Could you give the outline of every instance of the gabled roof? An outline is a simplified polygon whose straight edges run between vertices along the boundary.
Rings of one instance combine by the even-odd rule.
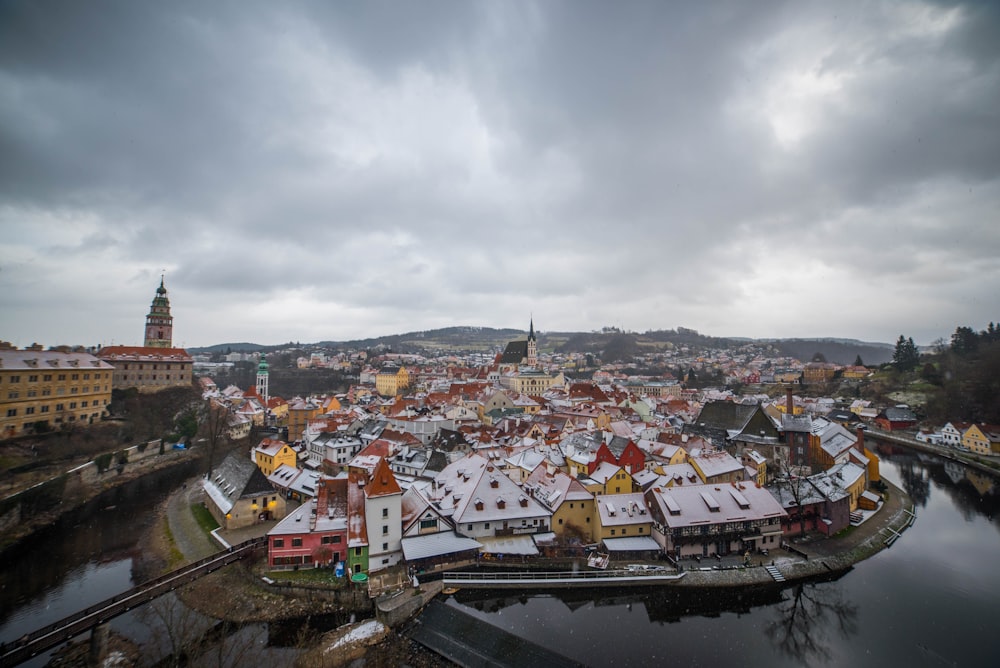
[[[711,478],[716,476],[729,474],[743,469],[742,463],[726,451],[717,451],[689,457],[689,462],[707,478]]]
[[[430,500],[444,513],[450,513],[456,525],[468,522],[488,522],[547,516],[549,512],[485,458],[477,454],[472,454],[447,466],[434,480],[430,493]]]
[[[381,458],[375,468],[370,477],[369,483],[365,487],[365,494],[368,499],[394,495],[403,493],[391,470],[385,458]]]
[[[718,485],[695,485],[665,488],[653,488],[646,496],[653,514],[659,522],[673,529],[702,525],[723,524],[735,521],[752,521],[788,515],[781,505],[769,491],[750,483],[737,483]]]
[[[228,512],[239,499],[274,494],[275,489],[253,461],[240,452],[232,452],[203,480],[203,487],[222,512]]]
[[[888,407],[880,414],[890,421],[895,422],[916,422],[917,418],[914,412],[907,407],[903,406]]]
[[[596,498],[595,502],[601,525],[605,527],[610,526],[618,526],[648,523],[653,520],[648,510],[644,496],[641,492],[635,493],[604,495]]]
[[[584,501],[592,499],[593,495],[577,480],[559,469],[544,463],[536,467],[525,481],[524,488],[537,500],[550,510],[555,511],[566,501]]]
[[[107,346],[97,352],[97,356],[103,360],[116,361],[153,361],[176,362],[193,362],[187,351],[181,348],[159,348],[136,346]]]
[[[704,427],[720,429],[727,431],[741,431],[753,415],[760,407],[755,404],[742,404],[726,401],[713,401],[704,405],[696,421],[700,425],[704,423]]]
[[[520,364],[527,358],[528,344],[528,340],[516,340],[508,343],[502,355],[500,362],[502,364]]]

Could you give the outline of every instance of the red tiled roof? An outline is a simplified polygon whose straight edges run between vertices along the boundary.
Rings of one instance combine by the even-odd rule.
[[[365,488],[365,493],[368,498],[373,498],[398,494],[402,494],[401,489],[392,472],[385,458],[381,458],[375,468],[370,477],[370,482]]]
[[[170,358],[185,361],[193,361],[185,349],[177,348],[158,348],[138,346],[107,346],[98,351],[96,356],[101,359],[135,358],[162,359]]]

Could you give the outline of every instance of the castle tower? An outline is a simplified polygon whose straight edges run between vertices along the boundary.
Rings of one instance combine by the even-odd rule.
[[[533,317],[531,317],[529,332],[527,342],[527,350],[526,361],[529,366],[537,366],[537,343],[533,327]]]
[[[146,318],[144,346],[156,348],[172,348],[172,317],[170,313],[170,305],[161,275],[161,283],[151,304],[150,310]]]
[[[266,354],[261,351],[256,380],[256,392],[263,402],[266,411],[269,398],[269,376],[268,365],[266,361]]]

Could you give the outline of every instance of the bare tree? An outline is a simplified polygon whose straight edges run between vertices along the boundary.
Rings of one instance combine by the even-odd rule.
[[[806,535],[806,520],[804,506],[815,491],[807,476],[802,475],[803,471],[797,471],[784,460],[777,460],[778,472],[772,484],[781,496],[792,501],[799,521],[800,535]],[[782,500],[782,505],[789,509],[789,504]]]
[[[791,594],[776,606],[777,618],[767,624],[765,628],[766,634],[781,652],[801,665],[810,665],[830,662],[830,646],[838,636],[845,640],[856,634],[858,630],[858,607],[843,597],[842,589],[831,583],[802,583],[790,588]]]
[[[207,398],[203,413],[200,417],[199,435],[199,442],[203,442],[208,447],[208,456],[207,473],[211,475],[214,465],[218,450],[224,447],[228,442],[228,435],[230,415],[230,410],[225,406]]]

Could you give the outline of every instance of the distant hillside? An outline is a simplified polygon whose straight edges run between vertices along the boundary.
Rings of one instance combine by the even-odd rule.
[[[878,365],[891,361],[894,350],[894,345],[865,342],[842,339],[779,339],[770,341],[783,355],[794,357],[803,362],[808,362],[818,353],[824,357],[827,362],[845,365],[853,364],[859,355],[866,366],[873,366]]]
[[[703,335],[692,329],[679,327],[675,330],[653,330],[642,333],[626,332],[609,327],[599,332],[538,332],[539,350],[544,352],[593,354],[605,363],[626,362],[643,354],[672,349],[711,350],[726,350],[753,344],[769,345],[778,351],[779,355],[790,356],[807,363],[818,352],[829,362],[847,365],[852,364],[859,354],[866,365],[877,365],[891,361],[893,345],[844,339],[779,339],[761,340],[733,337],[726,338]],[[245,342],[221,344],[200,348],[188,348],[190,353],[260,352],[269,353],[280,350],[295,349],[304,351],[321,349],[334,350],[367,350],[382,348],[399,353],[490,352],[503,349],[508,342],[526,337],[525,330],[461,326],[371,338],[343,341],[323,341],[305,344],[296,342],[267,346]]]

